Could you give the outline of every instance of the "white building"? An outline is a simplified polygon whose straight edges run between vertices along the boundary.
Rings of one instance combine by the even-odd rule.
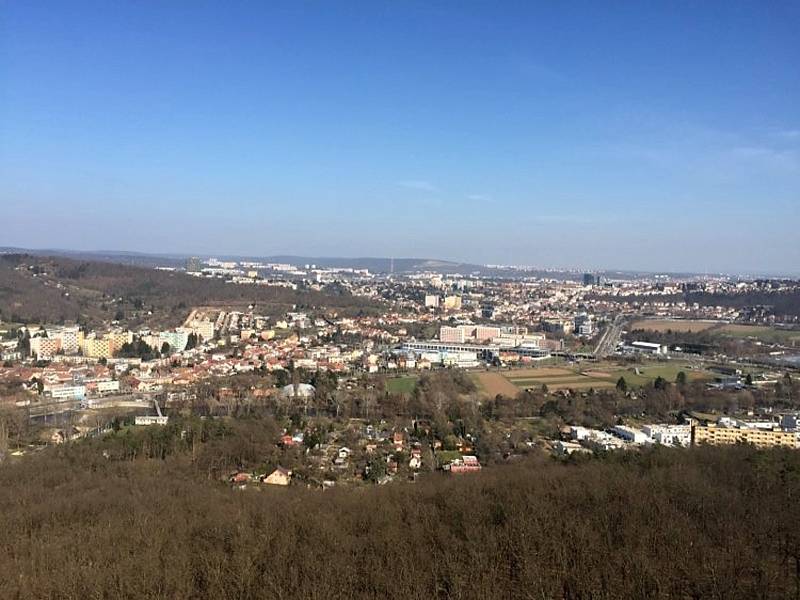
[[[465,352],[445,352],[441,353],[441,363],[445,366],[451,366],[463,368],[469,368],[478,366],[479,362],[476,352]]]
[[[624,440],[636,444],[643,444],[651,440],[644,431],[630,427],[618,425],[612,428],[613,433]]]
[[[97,384],[97,393],[105,393],[118,392],[120,388],[119,380],[101,380],[96,382]]]
[[[188,343],[188,333],[184,330],[180,331],[167,331],[159,333],[159,344],[157,348],[159,351],[163,343],[167,343],[172,351],[179,352],[184,350]]]
[[[591,337],[594,333],[595,327],[591,316],[583,313],[576,316],[574,320],[574,330],[577,335],[587,337]]]
[[[657,343],[646,342],[642,341],[633,341],[630,346],[634,351],[639,352],[653,354],[666,354],[666,347],[661,345]]]
[[[691,446],[691,425],[651,424],[642,426],[642,431],[656,443],[669,446],[674,446],[679,445],[685,447]]]
[[[63,385],[49,388],[50,389],[45,389],[45,393],[53,398],[58,400],[77,399],[85,398],[86,392],[86,387],[83,385]]]
[[[141,426],[158,425],[166,425],[168,422],[168,416],[158,416],[155,415],[151,416],[135,416],[135,425]]]

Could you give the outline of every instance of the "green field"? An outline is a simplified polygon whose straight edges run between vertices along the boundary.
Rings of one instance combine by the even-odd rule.
[[[417,376],[402,376],[400,377],[394,377],[385,380],[385,387],[386,391],[392,393],[403,393],[412,394],[415,388],[417,381]]]

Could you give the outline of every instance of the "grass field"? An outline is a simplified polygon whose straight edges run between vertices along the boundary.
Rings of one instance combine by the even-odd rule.
[[[767,326],[736,324],[727,324],[717,330],[715,333],[729,337],[740,338],[753,338],[766,343],[774,343],[790,345],[800,345],[800,331],[786,330],[772,328]]]
[[[596,363],[587,368],[575,367],[530,369],[514,370],[502,373],[493,373],[492,375],[502,376],[505,380],[519,389],[536,388],[547,385],[548,390],[601,388],[614,387],[620,377],[624,377],[628,386],[637,386],[646,385],[660,376],[669,382],[675,382],[679,372],[685,372],[689,381],[710,379],[714,376],[706,371],[692,369],[687,363],[674,363],[643,365],[636,367],[632,367],[611,363]],[[495,389],[500,390],[499,382]],[[493,393],[509,393],[497,391]]]
[[[685,320],[642,319],[632,322],[629,327],[630,330],[642,330],[658,332],[674,331],[675,332],[697,332],[704,331],[718,325],[719,323],[711,321]]]
[[[396,377],[390,378],[385,381],[385,388],[387,392],[394,393],[405,393],[412,394],[417,384],[417,376],[402,376],[400,377]]]
[[[676,332],[695,333],[706,331],[715,336],[739,338],[754,338],[764,343],[781,344],[792,346],[800,346],[800,331],[778,329],[766,326],[739,324],[728,324],[710,321],[667,319],[641,319],[630,323],[629,330],[643,330],[657,332],[671,331]]]

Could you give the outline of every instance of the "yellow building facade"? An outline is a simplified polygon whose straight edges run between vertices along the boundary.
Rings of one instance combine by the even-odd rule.
[[[751,428],[744,428],[722,427],[712,425],[706,426],[697,425],[692,428],[692,436],[693,444],[723,445],[728,444],[745,443],[764,448],[773,447],[779,447],[798,448],[798,443],[797,433],[776,429],[772,430]]]

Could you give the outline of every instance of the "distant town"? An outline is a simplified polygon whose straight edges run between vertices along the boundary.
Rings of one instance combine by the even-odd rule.
[[[798,388],[799,311],[782,311],[780,299],[800,293],[800,281],[712,277],[651,276],[619,279],[594,271],[575,278],[528,276],[505,277],[420,271],[371,273],[369,269],[189,258],[183,268],[157,266],[152,271],[170,271],[183,278],[220,281],[240,289],[242,301],[185,307],[182,320],[168,327],[129,326],[130,319],[147,322],[147,302],[108,294],[104,302],[122,307],[103,326],[25,321],[9,306],[1,307],[0,380],[5,406],[22,412],[29,425],[14,445],[6,434],[5,452],[12,457],[126,428],[165,427],[188,417],[214,418],[264,412],[284,423],[276,433],[270,466],[261,471],[245,467],[218,475],[237,485],[298,483],[322,487],[345,483],[412,479],[434,469],[463,474],[521,454],[542,451],[556,456],[624,450],[651,445],[747,444],[799,448],[798,411],[789,400]],[[255,300],[247,304],[248,290],[258,287],[310,291],[362,299],[365,308],[342,313],[323,305],[295,306],[279,314],[266,314]],[[633,404],[655,396],[672,404],[664,411],[621,411],[572,419],[559,403]],[[41,258],[20,256],[13,265],[15,275],[69,296],[69,283],[54,278]]]

